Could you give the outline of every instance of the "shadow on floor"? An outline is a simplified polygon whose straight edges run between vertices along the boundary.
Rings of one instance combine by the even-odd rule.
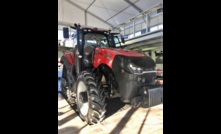
[[[79,115],[79,117],[83,122],[82,118],[80,118],[79,113],[77,110],[77,105],[76,104],[74,105],[70,105],[70,103],[66,101],[67,99],[67,98],[62,91],[60,93],[63,98],[68,104],[68,106],[70,106],[75,112],[78,117]]]
[[[58,116],[60,116],[73,110],[71,108],[70,110],[63,112],[58,112]]]
[[[61,126],[67,122],[73,119],[78,116],[76,113],[74,113],[70,115],[59,121],[58,122],[58,126]]]
[[[145,116],[145,118],[144,118],[140,128],[139,127],[139,131],[138,134],[141,134],[141,132],[145,122],[146,122],[147,117],[151,109],[152,108],[149,108]]]
[[[80,128],[74,127],[66,127],[62,129],[58,130],[58,134],[79,134],[81,130],[87,126],[88,125],[84,125],[84,126]]]
[[[131,108],[127,113],[116,126],[110,133],[111,134],[119,134],[121,130],[125,127],[126,123],[128,122],[130,118],[137,109],[138,108],[134,109],[136,108]]]
[[[107,104],[106,108],[107,112],[106,113],[106,117],[104,119],[108,118],[109,117],[119,111],[122,110],[122,109],[125,105],[125,103],[122,103],[120,99],[121,98],[115,98],[113,99],[108,99],[106,100]]]

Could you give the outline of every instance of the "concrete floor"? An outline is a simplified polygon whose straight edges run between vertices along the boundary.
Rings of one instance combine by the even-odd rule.
[[[92,133],[101,134],[156,134],[162,134],[163,132],[163,105],[159,105],[149,108],[143,109],[145,108],[140,108],[134,109],[129,106],[122,103],[121,103],[119,98],[112,99],[107,101],[107,109],[106,118],[101,123],[93,125],[88,125],[84,122],[81,119],[70,106],[62,96],[61,94],[58,94],[58,134],[94,134]]]

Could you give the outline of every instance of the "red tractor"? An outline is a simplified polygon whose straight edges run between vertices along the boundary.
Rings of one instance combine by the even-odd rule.
[[[70,27],[76,30],[76,36],[74,36],[74,41],[76,44],[73,50],[66,51],[61,58],[61,63],[63,64],[63,68],[61,82],[61,87],[63,92],[67,98],[67,101],[72,105],[76,105],[80,117],[89,124],[96,124],[104,119],[106,110],[106,99],[110,99],[114,97],[120,97],[122,102],[129,103],[134,107],[142,106],[143,107],[151,107],[163,103],[163,86],[156,84],[156,64],[151,58],[143,54],[133,51],[121,49],[120,39],[115,35],[118,33],[112,33],[111,30],[106,30],[97,28],[85,27],[76,24]],[[121,36],[122,43],[124,40],[122,36]]]

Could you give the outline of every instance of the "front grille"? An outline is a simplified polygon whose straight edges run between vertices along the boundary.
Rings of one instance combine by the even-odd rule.
[[[144,84],[144,85],[152,82],[156,80],[156,73],[145,73],[143,74],[138,76],[137,79],[139,80],[137,80],[139,84]]]
[[[149,105],[150,107],[161,104],[163,101],[163,88],[162,87],[158,87],[158,88],[149,89],[148,91],[149,101]]]

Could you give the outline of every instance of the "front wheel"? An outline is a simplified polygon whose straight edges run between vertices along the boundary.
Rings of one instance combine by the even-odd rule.
[[[80,117],[84,120],[89,124],[95,124],[103,120],[105,116],[106,108],[106,104],[105,100],[104,91],[102,90],[98,90],[97,85],[95,82],[95,78],[92,75],[92,74],[86,71],[84,71],[80,73],[78,77],[76,87],[77,85],[77,100],[76,100],[79,113]]]

